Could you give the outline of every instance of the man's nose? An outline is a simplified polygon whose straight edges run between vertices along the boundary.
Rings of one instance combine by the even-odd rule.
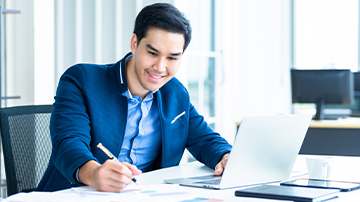
[[[154,70],[155,69],[160,72],[161,72],[165,71],[166,67],[166,58],[160,57],[159,57],[156,62],[154,66]]]

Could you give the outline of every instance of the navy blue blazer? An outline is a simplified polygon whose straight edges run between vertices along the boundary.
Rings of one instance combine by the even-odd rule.
[[[50,127],[52,146],[52,155],[47,169],[36,190],[53,191],[83,185],[77,182],[75,175],[77,169],[89,160],[94,160],[102,164],[108,159],[97,146],[101,141],[116,157],[120,152],[126,128],[128,106],[127,99],[121,94],[128,90],[125,71],[125,59],[130,53],[117,63],[108,65],[78,64],[71,67],[61,76],[57,90],[51,116]],[[199,114],[191,103],[187,89],[174,77],[156,92],[154,98],[158,106],[162,138],[162,146],[157,158],[153,164],[153,170],[178,165],[186,147],[197,160],[212,168],[220,161],[223,155],[231,150],[231,146],[218,133],[214,132]],[[172,123],[175,117],[185,111],[185,114]]]

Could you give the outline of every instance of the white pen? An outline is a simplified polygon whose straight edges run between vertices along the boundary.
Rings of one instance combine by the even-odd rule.
[[[100,149],[106,154],[109,158],[110,159],[114,160],[120,163],[116,157],[106,148],[101,144],[103,143],[100,143],[96,146]],[[132,178],[132,181],[136,184],[142,188],[142,185],[134,178]]]

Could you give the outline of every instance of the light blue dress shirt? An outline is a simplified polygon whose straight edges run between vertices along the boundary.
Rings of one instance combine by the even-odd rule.
[[[118,159],[121,162],[127,162],[136,165],[138,169],[144,172],[151,171],[152,165],[158,154],[161,146],[161,138],[160,123],[157,104],[153,102],[154,98],[154,94],[156,91],[148,93],[142,101],[140,96],[132,96],[129,90],[127,90],[122,95],[128,98],[128,114],[125,135]],[[76,172],[76,179],[80,182],[78,175],[79,167]],[[133,56],[131,55],[126,58],[127,61]],[[122,73],[120,70],[120,78],[122,78]]]
[[[121,162],[127,162],[135,165],[144,172],[151,170],[153,162],[158,155],[160,149],[161,139],[160,123],[159,119],[158,108],[156,102],[154,102],[154,92],[149,92],[143,100],[141,100],[140,96],[132,96],[129,90],[122,94],[127,97],[128,101],[128,114],[125,135],[121,149],[118,159]]]

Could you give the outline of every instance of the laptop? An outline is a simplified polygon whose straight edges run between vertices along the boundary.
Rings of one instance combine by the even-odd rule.
[[[186,178],[170,179],[163,181],[166,183],[215,189],[220,189],[261,184],[282,181],[289,178],[312,118],[312,115],[275,115],[277,116],[244,117],[241,122],[226,166],[222,176],[218,176],[212,175]]]

